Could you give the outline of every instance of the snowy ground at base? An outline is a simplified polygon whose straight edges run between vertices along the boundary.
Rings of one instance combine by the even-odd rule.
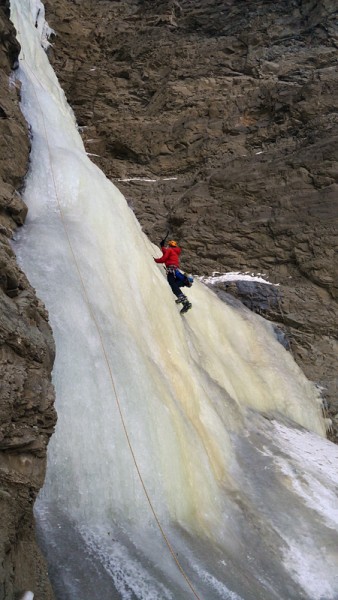
[[[265,274],[258,273],[257,275],[247,272],[243,273],[237,272],[229,272],[222,274],[215,272],[210,276],[203,276],[199,278],[204,284],[210,284],[212,285],[225,282],[234,281],[248,281],[261,283],[275,286],[279,286],[279,284],[274,284],[264,279]]]
[[[287,427],[277,422],[273,422],[276,433],[275,442],[286,456],[292,459],[291,463],[287,458],[281,457],[275,458],[286,477],[288,477],[294,490],[304,501],[307,506],[316,512],[330,529],[337,530],[338,524],[338,504],[337,500],[338,486],[338,446],[327,440],[305,430],[293,429]],[[320,562],[316,554],[326,549],[322,548],[307,547],[306,539],[303,552],[290,539],[284,538],[289,547],[284,559],[286,567],[295,574],[296,578],[312,599],[320,600],[337,598],[335,593],[328,581],[335,567],[327,561],[327,581],[324,573],[318,575],[317,566]]]
[[[279,423],[274,422],[277,437],[275,441],[278,442],[281,448],[287,451],[287,453],[300,462],[307,472],[315,471],[318,475],[319,472],[323,477],[328,479],[330,483],[338,486],[338,446],[324,438],[322,438],[311,432],[303,430],[288,428]]]
[[[314,556],[311,562],[306,551],[306,544],[302,551],[292,546],[285,557],[284,565],[294,574],[295,578],[306,592],[312,600],[336,600],[337,596],[329,583],[325,579],[326,574],[322,572],[318,574],[318,559],[314,550]],[[327,576],[330,576],[332,568],[328,567]],[[310,543],[309,539],[306,543]]]

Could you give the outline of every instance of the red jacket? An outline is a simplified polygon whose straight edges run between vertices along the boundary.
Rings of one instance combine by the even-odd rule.
[[[154,259],[156,263],[164,263],[167,267],[171,266],[174,266],[179,267],[179,256],[181,252],[181,248],[177,246],[173,247],[169,246],[170,247],[161,247],[162,253],[162,257]]]

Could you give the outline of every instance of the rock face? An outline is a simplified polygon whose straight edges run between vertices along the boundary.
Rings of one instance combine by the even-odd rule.
[[[28,165],[29,147],[28,130],[19,108],[19,86],[10,80],[11,71],[17,60],[19,49],[13,26],[9,22],[5,2],[0,0],[0,134],[2,142],[0,148],[0,416],[0,600],[13,600],[26,590],[34,590],[36,600],[50,600],[52,596],[44,562],[36,545],[34,532],[33,503],[43,483],[46,463],[46,446],[55,424],[54,393],[51,383],[51,372],[54,356],[54,345],[46,311],[36,296],[34,290],[18,267],[10,243],[10,239],[17,226],[23,224],[27,211],[19,192]]]
[[[338,12],[335,0],[279,0],[194,0],[129,0],[123,1],[55,0],[46,3],[48,20],[57,33],[51,57],[83,133],[87,151],[125,194],[145,231],[157,243],[168,229],[184,248],[184,267],[198,275],[233,270],[265,272],[271,281],[281,283],[278,305],[272,310],[259,309],[264,316],[277,322],[287,335],[292,352],[307,376],[323,388],[331,416],[338,418],[337,387],[337,297],[338,293],[337,242],[338,142],[338,75],[336,64],[338,41]],[[154,181],[122,181],[131,178],[147,178]],[[337,426],[331,436],[338,440]]]

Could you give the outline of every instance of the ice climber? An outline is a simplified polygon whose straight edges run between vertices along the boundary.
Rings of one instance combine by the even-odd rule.
[[[181,287],[191,287],[193,278],[183,273],[179,270],[179,258],[181,253],[181,249],[178,245],[176,241],[172,240],[168,241],[168,246],[165,245],[165,238],[160,243],[162,253],[162,257],[154,259],[156,263],[164,263],[167,274],[167,279],[172,291],[177,298],[176,301],[177,304],[182,303],[183,307],[180,312],[183,313],[188,311],[192,306],[188,299],[181,290]]]

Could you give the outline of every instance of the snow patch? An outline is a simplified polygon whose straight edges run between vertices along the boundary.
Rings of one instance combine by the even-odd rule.
[[[308,539],[306,545],[301,549],[292,545],[292,541],[285,557],[285,564],[289,571],[294,574],[295,578],[312,600],[337,600],[336,594],[327,580],[321,569],[318,573],[318,566],[320,559],[315,548],[313,546],[313,540]],[[327,575],[328,579],[332,576],[331,568],[328,564],[328,571]],[[307,549],[311,547],[311,556]]]
[[[309,431],[289,428],[274,420],[273,425],[275,431],[274,442],[286,456],[275,456],[274,461],[281,471],[290,481],[293,489],[307,506],[318,514],[324,524],[331,529],[337,530],[338,520],[338,447],[331,442]],[[284,553],[284,563],[286,567],[312,600],[337,600],[336,590],[332,585],[335,568],[329,549],[322,545],[316,547],[313,543],[313,539],[291,539],[280,532],[289,547]]]
[[[123,178],[117,179],[117,181],[122,182],[131,182],[135,181],[150,182],[165,181],[176,180],[179,178],[175,177],[166,177],[157,179],[153,179],[144,177],[135,177],[131,178]]]
[[[256,274],[247,272],[243,273],[237,272],[228,272],[223,274],[215,272],[210,276],[203,276],[199,279],[205,284],[210,284],[212,285],[229,281],[247,281],[263,283],[269,285],[275,286],[279,286],[279,284],[274,284],[264,279],[265,274],[260,273]]]
[[[207,583],[213,587],[219,594],[222,599],[226,600],[241,600],[240,596],[238,596],[235,592],[231,591],[221,582],[212,575],[197,565],[193,565],[194,570],[196,571],[201,580]]]
[[[334,485],[338,486],[338,446],[328,440],[308,431],[288,428],[281,424],[275,421],[273,424],[276,431],[275,443],[287,454],[300,464],[303,471],[320,477],[323,482],[330,486]]]
[[[335,491],[326,487],[323,483],[316,478],[308,475],[305,471],[301,471],[301,476],[291,466],[287,460],[280,458],[276,458],[275,462],[279,467],[282,473],[291,479],[293,488],[299,496],[303,498],[307,506],[319,513],[328,527],[336,530],[338,525],[338,508],[337,495]]]

